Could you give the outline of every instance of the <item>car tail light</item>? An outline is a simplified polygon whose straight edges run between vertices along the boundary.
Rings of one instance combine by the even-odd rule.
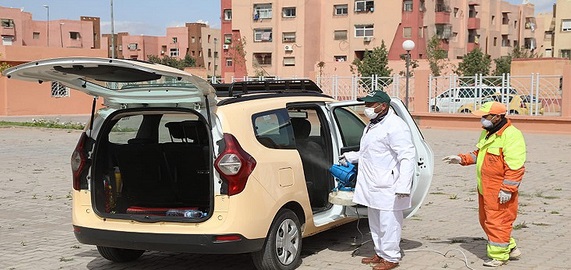
[[[214,237],[214,242],[228,242],[241,241],[242,239],[241,235],[218,235]]]
[[[84,150],[85,143],[87,138],[85,131],[81,136],[79,141],[76,146],[71,156],[71,164],[73,179],[73,188],[79,191],[81,184],[81,176],[86,164],[86,158]]]
[[[242,192],[250,175],[256,166],[256,162],[254,158],[242,149],[236,138],[232,134],[224,133],[223,138],[224,144],[223,149],[215,162],[215,168],[224,180],[226,180],[228,187],[228,196],[235,195]]]

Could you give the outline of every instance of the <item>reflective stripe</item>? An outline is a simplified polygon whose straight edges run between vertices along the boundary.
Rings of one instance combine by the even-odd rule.
[[[475,163],[476,163],[477,157],[474,153],[475,152],[471,152],[470,155],[472,158],[474,162]]]
[[[509,242],[507,243],[498,243],[490,241],[488,241],[488,244],[491,246],[499,247],[503,248],[507,248],[509,246]]]
[[[514,186],[519,187],[520,183],[521,182],[518,182],[510,180],[504,179],[503,182],[503,184],[511,186]]]

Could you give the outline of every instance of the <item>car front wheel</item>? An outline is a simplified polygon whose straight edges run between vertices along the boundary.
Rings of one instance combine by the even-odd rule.
[[[259,251],[252,254],[253,261],[257,269],[262,270],[271,270],[275,269],[284,270],[296,269],[301,263],[301,252],[302,240],[299,220],[293,211],[287,209],[283,209],[278,212],[276,219],[273,222],[270,231],[263,248]]]
[[[98,246],[97,245],[97,249],[101,256],[108,260],[115,262],[128,262],[133,261],[139,258],[146,250],[139,250],[125,249],[108,247]]]

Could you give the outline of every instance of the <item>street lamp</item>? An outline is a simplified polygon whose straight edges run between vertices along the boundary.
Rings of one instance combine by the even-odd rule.
[[[47,45],[49,48],[49,35],[50,29],[49,25],[50,27],[49,11],[49,5],[43,5],[44,9],[45,7],[47,11]]]
[[[405,105],[408,110],[409,94],[409,79],[410,75],[409,71],[410,63],[410,51],[414,49],[415,45],[414,41],[410,40],[406,40],[402,43],[402,47],[406,52],[406,88]]]

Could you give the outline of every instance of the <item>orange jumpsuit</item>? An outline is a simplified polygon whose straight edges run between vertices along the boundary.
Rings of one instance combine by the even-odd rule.
[[[488,238],[487,253],[489,258],[503,261],[509,259],[509,252],[517,245],[511,235],[513,224],[517,216],[518,200],[518,189],[525,170],[524,164],[526,159],[526,147],[523,135],[518,129],[514,127],[509,119],[507,123],[498,131],[486,138],[488,132],[484,130],[481,135],[475,151],[467,154],[460,154],[462,166],[476,164],[477,169],[479,212],[479,221]],[[512,193],[511,200],[500,205],[498,196],[500,189]]]

